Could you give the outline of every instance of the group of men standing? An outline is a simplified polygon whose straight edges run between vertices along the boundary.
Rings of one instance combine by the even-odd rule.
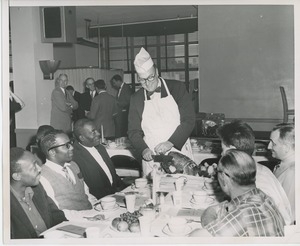
[[[68,87],[68,76],[65,74],[60,74],[56,81],[56,86],[52,93],[51,98],[52,105],[50,125],[56,129],[60,129],[68,133],[70,133],[72,129],[72,123],[74,123],[78,120],[84,118],[88,118],[94,121],[98,130],[103,132],[105,138],[111,138],[127,136],[128,122],[128,114],[130,99],[132,92],[130,85],[124,83],[120,75],[113,76],[111,80],[112,87],[117,90],[117,95],[115,98],[106,91],[106,85],[104,80],[95,80],[91,77],[86,79],[84,83],[85,87],[85,92],[81,93],[77,92],[70,84]]]

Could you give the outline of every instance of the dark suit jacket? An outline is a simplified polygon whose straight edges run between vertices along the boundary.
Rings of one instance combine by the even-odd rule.
[[[79,119],[84,118],[84,111],[79,107],[77,109],[73,110],[72,118],[73,122],[75,122]],[[80,103],[81,93],[80,93],[76,91],[74,91],[74,95],[73,96],[75,100],[78,104],[79,105],[80,105]]]
[[[170,142],[173,143],[176,149],[181,150],[184,144],[190,135],[194,127],[195,123],[195,115],[194,108],[192,100],[192,96],[188,94],[184,83],[179,81],[173,80],[165,80],[169,90],[174,99],[178,106],[180,115],[180,125],[176,129],[169,139]],[[137,151],[142,154],[143,150],[148,147],[143,139],[144,133],[141,127],[142,116],[144,108],[144,89],[142,88],[132,95],[130,103],[129,115],[128,122],[129,122],[128,129],[128,136],[132,144]],[[162,83],[161,90],[161,96],[166,98],[167,93],[165,88]]]
[[[43,187],[39,184],[38,186],[32,188],[34,192],[33,198],[33,202],[38,210],[48,229],[62,222],[67,220],[64,215],[63,211],[59,210],[53,201],[47,195]],[[11,239],[37,238],[38,236],[26,214],[15,196],[14,196],[12,192],[10,194],[10,206],[11,228]]]
[[[86,91],[81,94],[80,101],[80,107],[84,114],[84,111],[90,111],[90,109],[92,101],[93,98],[91,97],[90,92],[88,89],[87,91]],[[97,95],[97,91],[95,95],[94,97],[98,96]]]
[[[111,184],[106,174],[103,170],[98,163],[88,151],[76,141],[74,144],[74,152],[73,161],[77,163],[80,168],[84,178],[85,182],[89,188],[90,193],[99,199],[107,195],[112,194],[125,188],[125,185],[117,174],[114,166],[105,148],[101,145],[96,146],[96,148],[102,157],[104,161],[108,167],[112,175],[113,183]]]
[[[116,137],[120,137],[127,136],[128,126],[128,114],[131,96],[133,93],[131,88],[130,85],[124,83],[121,89],[120,94],[117,98],[118,113],[115,118],[116,132]]]
[[[114,116],[117,112],[117,107],[115,98],[111,95],[105,91],[103,91],[93,98],[92,103],[89,114],[88,113],[88,118],[94,121],[95,124],[97,129],[100,133],[101,126],[102,124],[104,131],[104,137],[115,137],[115,127]]]

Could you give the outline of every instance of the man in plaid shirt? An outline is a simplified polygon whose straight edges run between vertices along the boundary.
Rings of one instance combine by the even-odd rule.
[[[227,151],[220,160],[218,167],[218,180],[223,191],[231,198],[230,202],[224,202],[206,209],[202,215],[201,220],[202,225],[212,236],[255,236],[259,237],[270,236],[284,236],[284,219],[274,204],[273,200],[259,189],[257,189],[255,184],[256,174],[256,165],[254,159],[246,153],[242,151],[232,149]]]

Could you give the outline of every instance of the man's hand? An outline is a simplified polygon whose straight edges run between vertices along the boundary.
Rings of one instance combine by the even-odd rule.
[[[168,141],[164,142],[163,142],[157,145],[154,149],[157,154],[164,154],[168,151],[174,146],[173,143],[172,143]]]
[[[151,149],[147,148],[142,152],[142,156],[144,160],[145,159],[147,161],[151,161],[153,159],[152,156],[153,155],[154,155],[153,151]]]

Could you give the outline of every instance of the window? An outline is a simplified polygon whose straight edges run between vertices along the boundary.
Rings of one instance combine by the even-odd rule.
[[[123,69],[126,77],[131,78],[135,72],[134,66],[131,66],[137,53],[139,52],[141,47],[143,47],[148,51],[157,67],[163,77],[173,79],[179,80],[188,84],[190,80],[195,79],[195,76],[198,75],[198,32],[194,32],[192,33],[157,36],[133,37],[107,37],[101,39],[107,39],[106,42],[102,41],[103,44],[101,53],[102,67],[103,68]],[[138,87],[136,76],[133,76],[135,79],[134,85]]]

